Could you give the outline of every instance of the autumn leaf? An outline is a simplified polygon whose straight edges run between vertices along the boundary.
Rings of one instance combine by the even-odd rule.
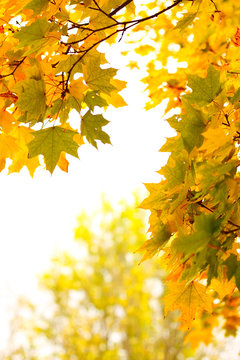
[[[18,89],[18,99],[17,104],[20,111],[27,113],[27,120],[29,121],[34,120],[34,123],[38,121],[40,115],[45,113],[46,107],[45,85],[42,80],[28,79],[20,83]]]
[[[110,80],[116,75],[116,69],[111,68],[103,69],[100,66],[99,59],[96,59],[92,58],[94,59],[89,59],[89,60],[86,64],[83,69],[84,78],[86,82],[87,85],[93,90],[97,90],[109,94],[114,90],[117,89],[112,85]]]
[[[102,127],[108,124],[109,122],[108,120],[104,119],[102,115],[95,115],[88,111],[83,117],[81,123],[81,134],[86,137],[89,143],[90,143],[95,147],[97,148],[97,144],[96,140],[100,140],[101,142],[105,144],[106,143],[111,144],[110,139],[107,133],[102,130]]]
[[[96,91],[88,91],[85,96],[84,98],[84,102],[86,103],[89,108],[89,110],[93,111],[95,106],[104,107],[106,107],[108,104],[105,99],[98,95]]]
[[[202,106],[212,102],[221,91],[220,74],[212,65],[208,69],[207,76],[206,78],[202,78],[196,75],[189,75],[188,78],[188,86],[192,89],[192,93],[185,96],[187,100],[193,103],[199,104],[197,105]]]
[[[73,139],[73,137],[76,132],[56,126],[42,130],[36,131],[33,134],[35,138],[28,144],[29,152],[29,158],[42,154],[45,160],[47,170],[49,170],[52,174],[58,162],[61,152],[63,151],[73,156],[78,157],[78,145]]]
[[[180,319],[184,328],[189,329],[191,328],[192,322],[195,318],[197,313],[204,311],[211,312],[212,310],[212,305],[211,298],[206,292],[206,288],[202,284],[195,282],[191,282],[188,286],[184,283],[172,283],[168,284],[168,288],[169,294],[164,296],[165,307],[164,311],[165,315],[170,311],[178,309],[181,311],[181,315]]]
[[[84,96],[84,94],[88,88],[87,87],[83,82],[83,78],[78,78],[80,79],[74,80],[70,83],[69,90],[70,94],[75,97],[81,100],[83,100]]]
[[[44,19],[37,19],[35,22],[28,26],[24,27],[18,32],[14,35],[19,41],[18,49],[19,48],[28,47],[29,45],[30,49],[31,50],[26,51],[24,55],[28,55],[32,53],[41,49],[46,44],[48,40],[45,35],[49,32],[51,26],[49,22],[48,22],[46,18],[42,18]]]
[[[220,300],[222,300],[226,297],[224,296],[231,296],[236,288],[235,282],[232,280],[228,281],[226,278],[220,279],[213,278],[211,282],[211,288],[216,291],[218,295]]]

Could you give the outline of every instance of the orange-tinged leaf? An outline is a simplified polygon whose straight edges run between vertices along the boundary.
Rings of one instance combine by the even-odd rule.
[[[211,288],[217,292],[219,296],[220,301],[221,300],[225,299],[223,298],[228,295],[231,296],[236,288],[236,285],[234,280],[232,278],[229,282],[226,278],[220,280],[215,278],[211,280]]]
[[[84,144],[84,140],[82,135],[81,134],[77,134],[73,136],[73,140],[78,144],[80,145]]]
[[[9,133],[12,129],[13,128],[13,124],[15,121],[15,120],[14,116],[10,113],[6,111],[1,111],[0,114],[0,125],[5,133]]]
[[[192,325],[192,321],[203,311],[212,312],[212,299],[206,292],[206,287],[201,284],[197,282],[192,281],[188,286],[186,283],[177,283],[173,282],[168,284],[169,293],[164,296],[165,310],[165,315],[170,311],[179,309],[181,311],[181,315],[180,319],[182,323],[183,328],[190,329]]]
[[[238,47],[240,46],[240,29],[238,28],[237,27],[236,33],[234,35],[234,39],[232,40],[235,46]]]
[[[63,151],[60,155],[59,159],[57,164],[62,171],[67,172],[68,172],[69,161],[66,159],[66,155]]]
[[[0,158],[0,173],[5,167],[6,163],[6,159],[4,158]]]
[[[107,103],[112,105],[116,108],[126,106],[127,104],[123,98],[120,94],[114,91],[110,94],[112,95],[102,94],[101,93],[101,97],[107,101]]]

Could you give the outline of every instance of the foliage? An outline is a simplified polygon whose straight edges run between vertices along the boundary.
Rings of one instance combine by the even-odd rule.
[[[190,328],[194,319],[199,319],[208,324],[209,334],[219,315],[224,316],[226,333],[235,335],[239,323],[240,283],[239,240],[240,223],[239,214],[239,155],[240,126],[239,113],[240,89],[239,77],[240,24],[240,5],[238,1],[224,0],[177,0],[173,1],[151,0],[145,2],[108,0],[55,0],[51,1],[27,0],[3,0],[0,21],[0,54],[1,76],[0,91],[1,125],[0,144],[1,153],[0,168],[4,169],[6,158],[13,160],[8,172],[19,171],[25,164],[32,175],[39,164],[38,155],[43,154],[48,171],[52,172],[57,164],[66,172],[68,165],[65,153],[77,156],[77,147],[83,143],[83,136],[95,147],[98,141],[110,144],[110,138],[102,128],[108,122],[98,110],[112,104],[117,107],[125,104],[118,92],[126,85],[116,78],[116,69],[111,68],[97,46],[102,43],[119,41],[131,30],[128,41],[139,57],[148,56],[147,76],[143,80],[148,91],[149,99],[146,110],[159,105],[164,99],[168,99],[166,110],[169,124],[176,132],[175,136],[168,139],[161,151],[171,153],[168,162],[159,172],[162,179],[159,184],[146,185],[151,195],[143,202],[142,207],[151,211],[150,224],[151,239],[147,240],[139,249],[144,252],[143,260],[160,254],[160,263],[168,270],[169,295],[165,298],[181,308],[183,326]],[[71,127],[69,123],[69,113],[73,108],[80,114],[80,122]],[[138,62],[132,60],[129,65],[138,68]],[[199,320],[195,320],[195,329],[201,329]]]
[[[181,312],[182,328],[194,327],[202,340],[201,322],[208,324],[207,337],[211,337],[212,328],[216,323],[218,315],[225,319],[224,327],[227,335],[235,335],[240,322],[239,306],[240,274],[239,242],[238,238],[240,229],[239,206],[239,103],[240,99],[239,80],[239,45],[240,2],[199,0],[180,4],[167,13],[162,14],[150,27],[140,24],[133,30],[142,32],[142,39],[151,38],[151,44],[155,51],[148,65],[148,74],[143,80],[147,85],[150,100],[146,106],[149,109],[159,104],[159,100],[168,98],[166,109],[169,124],[176,131],[174,136],[166,141],[160,151],[171,153],[167,163],[160,171],[161,179],[160,184],[148,184],[149,196],[142,202],[142,207],[151,210],[150,223],[151,238],[141,246],[140,251],[144,252],[143,261],[159,253],[159,262],[169,273],[167,280],[170,294],[166,296],[167,310],[179,308]],[[175,67],[169,67],[174,61]],[[148,4],[144,11],[148,12]]]
[[[128,206],[122,203],[117,212],[108,203],[104,201],[102,212],[97,211],[91,218],[83,212],[78,219],[78,223],[75,233],[75,243],[71,251],[61,253],[52,260],[51,266],[45,274],[41,276],[41,282],[43,293],[38,295],[42,301],[36,305],[30,304],[28,300],[17,309],[17,315],[13,320],[13,333],[9,346],[9,353],[5,355],[3,359],[39,359],[87,359],[114,359],[175,360],[183,358],[183,352],[191,354],[188,346],[183,344],[184,334],[177,329],[176,317],[173,313],[163,321],[160,297],[162,291],[161,278],[164,272],[159,269],[156,262],[149,262],[138,268],[133,252],[147,236],[142,212],[135,210],[133,206]],[[43,305],[43,301],[48,293],[47,301]]]

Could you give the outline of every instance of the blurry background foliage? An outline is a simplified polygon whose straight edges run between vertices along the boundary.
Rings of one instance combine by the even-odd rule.
[[[40,278],[41,289],[35,304],[26,299],[20,299],[12,318],[10,330],[9,344],[1,359],[10,360],[53,360],[57,359],[76,360],[80,359],[89,360],[151,360],[218,359],[220,344],[216,346],[215,355],[206,356],[206,348],[195,352],[185,340],[188,334],[178,330],[179,324],[176,320],[176,313],[172,312],[164,319],[161,298],[163,287],[161,280],[165,274],[159,267],[156,259],[137,266],[137,256],[133,253],[146,239],[146,218],[142,211],[135,208],[136,204],[130,206],[123,202],[115,209],[104,199],[101,211],[97,211],[90,216],[83,212],[78,218],[74,241],[70,249],[53,258],[50,267]]]

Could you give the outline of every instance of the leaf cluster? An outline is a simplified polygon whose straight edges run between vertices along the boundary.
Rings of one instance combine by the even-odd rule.
[[[166,119],[175,132],[174,136],[167,139],[160,151],[170,153],[166,164],[159,172],[162,180],[157,184],[146,184],[150,195],[142,202],[142,207],[151,211],[150,220],[150,239],[140,247],[140,251],[144,252],[143,261],[158,254],[160,263],[169,273],[166,280],[170,291],[165,299],[167,311],[177,308],[181,310],[181,319],[183,328],[195,328],[199,335],[199,341],[204,340],[201,334],[201,326],[208,321],[209,338],[219,316],[224,316],[226,335],[235,334],[239,325],[240,272],[239,243],[240,224],[239,211],[239,147],[240,133],[239,102],[240,98],[239,64],[237,59],[239,55],[238,30],[236,26],[240,19],[240,6],[234,1],[192,1],[177,23],[172,20],[176,14],[180,17],[179,8],[174,8],[171,14],[165,14],[155,23],[152,30],[157,35],[153,41],[161,43],[154,60],[148,63],[148,75],[143,80],[147,85],[150,100],[145,108],[153,108],[164,99],[169,99],[165,109]],[[143,39],[147,37],[150,29],[143,29]],[[176,65],[175,70],[169,65],[174,57]],[[161,36],[161,29],[165,29],[165,35]],[[140,40],[135,50],[142,44]],[[176,115],[170,116],[169,110]],[[155,67],[156,62],[160,70]]]

